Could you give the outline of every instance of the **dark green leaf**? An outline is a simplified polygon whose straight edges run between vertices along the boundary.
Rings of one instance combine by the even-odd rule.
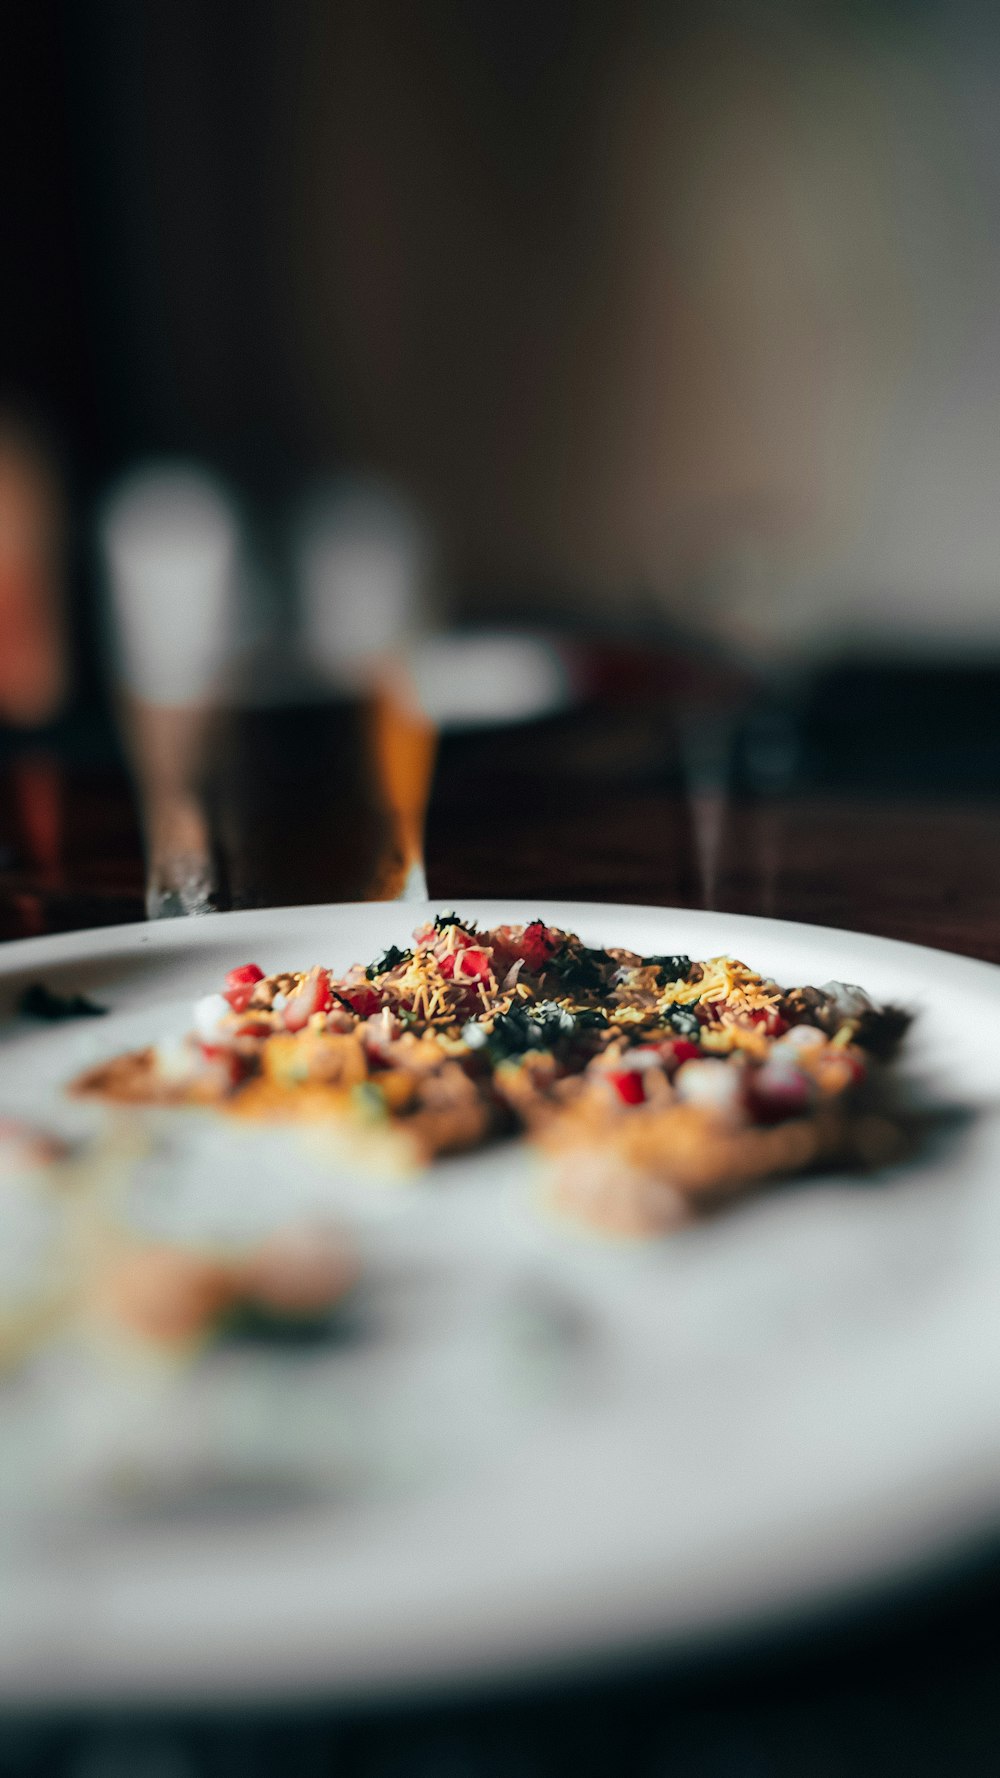
[[[404,950],[392,944],[380,957],[367,967],[365,972],[367,979],[372,980],[403,963],[409,961],[412,956],[412,951]]]
[[[78,993],[66,996],[59,994],[41,983],[35,983],[27,988],[21,996],[18,1009],[23,1016],[52,1022],[81,1017],[103,1016],[109,1010]]]

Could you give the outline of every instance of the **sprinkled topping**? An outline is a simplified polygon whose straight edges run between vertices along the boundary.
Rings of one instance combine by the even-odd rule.
[[[377,977],[395,969],[400,965],[410,960],[413,954],[411,950],[403,950],[393,944],[376,960],[368,966],[365,972],[367,978],[372,981]]]

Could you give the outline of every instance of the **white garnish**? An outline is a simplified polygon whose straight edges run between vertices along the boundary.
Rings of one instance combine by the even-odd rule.
[[[741,1088],[740,1071],[721,1059],[692,1060],[683,1064],[676,1076],[674,1084],[679,1097],[687,1102],[726,1110],[735,1104]]]
[[[611,1065],[615,1070],[642,1071],[653,1068],[663,1068],[663,1060],[657,1051],[652,1049],[636,1048],[615,1056]]]
[[[781,1093],[798,1088],[809,1089],[811,1084],[808,1076],[796,1066],[791,1054],[780,1055],[773,1053],[755,1074],[754,1085],[757,1091],[765,1093]]]
[[[533,1035],[543,1036],[546,1025],[557,1024],[558,1029],[566,1034],[575,1031],[576,1021],[573,1014],[566,1008],[554,1001],[538,1001],[532,1009],[531,1025],[533,1029]]]
[[[774,1042],[774,1050],[804,1051],[809,1049],[825,1047],[828,1041],[826,1034],[816,1027],[804,1024],[793,1027]]]
[[[855,985],[837,981],[826,982],[818,991],[828,998],[842,1019],[857,1018],[872,1007],[872,1002],[864,990]]]
[[[210,1041],[219,1035],[224,1020],[228,1019],[231,1013],[230,1005],[221,994],[206,995],[194,1003],[194,1024],[199,1037],[206,1041]]]

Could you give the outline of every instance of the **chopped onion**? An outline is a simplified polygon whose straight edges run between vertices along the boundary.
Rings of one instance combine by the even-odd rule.
[[[735,1108],[739,1101],[742,1089],[742,1071],[720,1059],[691,1060],[683,1064],[676,1075],[674,1084],[679,1096],[686,1102],[727,1111]]]
[[[856,985],[837,981],[829,981],[818,990],[830,1001],[841,1018],[846,1019],[857,1018],[871,1009],[872,1003],[865,991]]]
[[[203,1040],[210,1041],[218,1037],[231,1013],[230,1005],[221,994],[211,994],[203,997],[196,1001],[194,1007],[194,1025],[198,1034]]]

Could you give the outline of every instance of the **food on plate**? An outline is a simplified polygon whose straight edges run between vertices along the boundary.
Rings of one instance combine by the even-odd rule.
[[[0,1372],[18,1365],[58,1327],[72,1298],[73,1286],[66,1229],[83,1173],[79,1151],[53,1131],[21,1118],[2,1115],[0,1119],[0,1227],[4,1231],[0,1254]]]
[[[229,1267],[220,1259],[167,1244],[129,1247],[110,1258],[96,1271],[92,1288],[93,1307],[100,1318],[144,1339],[163,1344],[183,1344],[198,1340],[236,1303],[237,1289]]]
[[[214,1106],[248,1119],[330,1120],[388,1144],[415,1164],[513,1132],[526,1132],[545,1158],[551,1203],[578,1218],[626,1234],[673,1227],[764,1181],[827,1164],[874,1165],[894,1158],[905,1145],[904,1123],[893,1110],[887,1067],[910,1022],[905,1012],[873,1004],[863,989],[841,983],[785,988],[728,956],[704,959],[587,945],[577,934],[537,921],[483,929],[446,912],[414,932],[413,942],[339,975],[321,966],[268,975],[254,963],[232,968],[219,990],[197,1001],[190,1035],[109,1060],[76,1080],[75,1091],[118,1102]]]
[[[153,1343],[178,1346],[196,1343],[239,1317],[252,1316],[259,1326],[302,1325],[324,1320],[354,1286],[360,1269],[355,1251],[343,1235],[323,1228],[282,1228],[245,1254],[218,1254],[167,1243],[123,1243],[109,1252],[96,1270],[90,1297],[98,1317]]]
[[[66,1142],[51,1132],[21,1119],[0,1115],[0,1178],[12,1174],[29,1174],[59,1165],[69,1159],[72,1151]]]

